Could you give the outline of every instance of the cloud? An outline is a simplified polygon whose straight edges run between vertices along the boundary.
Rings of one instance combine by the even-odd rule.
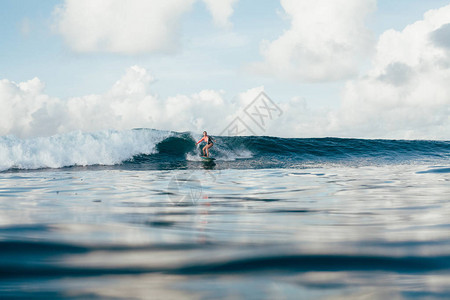
[[[239,0],[203,0],[203,1],[212,15],[214,22],[217,26],[226,28],[231,26],[231,23],[229,21],[230,16],[233,14],[233,5]]]
[[[271,123],[263,134],[287,137],[322,137],[326,136],[376,138],[427,139],[449,139],[450,129],[450,52],[447,46],[447,34],[450,21],[450,5],[428,12],[423,19],[405,27],[402,31],[388,30],[381,35],[377,43],[371,69],[361,77],[348,81],[342,91],[341,105],[338,109],[326,108],[311,108],[305,99],[298,97],[290,99],[277,99],[275,95],[270,95],[283,111],[282,115]],[[62,100],[45,94],[45,85],[37,77],[19,84],[6,79],[0,80],[0,135],[15,135],[21,137],[45,136],[77,130],[92,131],[107,129],[127,129],[141,127],[167,130],[200,132],[206,129],[213,135],[220,133],[236,116],[240,116],[245,108],[264,87],[250,88],[227,102],[224,91],[205,90],[189,95],[176,95],[163,99],[153,94],[149,87],[154,79],[146,70],[137,65],[127,69],[124,75],[105,94],[89,95]]]
[[[340,111],[330,113],[330,123],[333,130],[341,135],[350,136],[405,138],[450,139],[450,52],[447,47],[448,39],[448,25],[450,21],[450,5],[438,9],[429,11],[424,15],[424,19],[408,26],[402,31],[388,30],[381,35],[378,42],[372,68],[365,76],[348,82],[343,92],[342,107]]]
[[[443,25],[439,28],[432,32],[431,35],[432,40],[435,44],[436,45],[450,50],[450,23],[448,23]]]
[[[108,52],[126,54],[161,52],[173,52],[179,43],[178,36],[180,17],[190,9],[195,0],[148,0],[144,1],[138,0],[129,0],[125,1],[117,0],[65,0],[63,4],[55,9],[56,31],[61,35],[68,46],[74,51],[83,53],[90,52]]]
[[[394,62],[385,67],[385,72],[378,77],[379,80],[388,83],[399,86],[405,84],[409,82],[411,77],[412,77],[412,69],[407,65],[403,63],[398,62]]]
[[[206,127],[212,132],[220,132],[228,121],[227,117],[240,109],[241,102],[232,103],[224,101],[224,91],[205,90],[189,95],[177,95],[163,99],[153,95],[149,88],[154,78],[144,69],[137,66],[131,66],[126,72],[123,77],[114,84],[109,91],[100,95],[88,95],[81,97],[76,97],[65,100],[48,96],[44,91],[45,85],[37,78],[21,83],[16,83],[5,79],[0,81],[0,106],[4,108],[0,112],[0,135],[7,135],[11,134],[23,138],[45,136],[77,130],[88,131],[111,129],[150,128],[178,131],[194,131],[201,132]],[[245,101],[253,100],[243,97]]]
[[[67,46],[74,51],[79,53],[104,52],[124,54],[157,53],[170,53],[176,51],[179,46],[180,40],[179,24],[181,17],[189,11],[197,0],[129,0],[125,1],[117,0],[65,0],[63,4],[54,9],[55,23],[55,31],[62,36]],[[233,12],[233,5],[239,0],[203,0],[211,14],[216,25],[228,29],[231,25],[229,19]]]
[[[154,79],[146,70],[138,66],[129,67],[123,76],[105,94],[91,95],[71,98],[66,100],[52,97],[45,94],[45,85],[37,78],[21,83],[16,83],[5,79],[0,81],[0,128],[0,135],[13,135],[23,138],[46,136],[78,130],[89,132],[107,129],[155,128],[164,130],[201,132],[206,129],[213,135],[221,133],[236,117],[240,117],[257,134],[287,137],[323,137],[327,136],[375,138],[447,139],[450,131],[450,88],[446,86],[450,78],[449,69],[417,75],[417,68],[387,64],[385,73],[374,74],[347,83],[343,96],[342,108],[338,109],[310,107],[304,98],[296,97],[288,100],[271,97],[282,110],[282,114],[271,121],[267,120],[267,125],[263,133],[245,115],[244,110],[265,87],[258,87],[247,90],[230,99],[226,99],[224,91],[205,90],[189,95],[178,94],[164,99],[154,95],[149,88]],[[405,69],[408,74],[408,80],[398,80],[405,75],[399,76]]]
[[[0,134],[4,135],[6,134],[13,133],[19,135],[26,135],[27,132],[33,131],[32,124],[31,124],[34,118],[32,114],[41,108],[41,107],[53,104],[56,100],[42,93],[44,85],[37,77],[31,80],[17,84],[6,79],[0,80],[0,103],[2,108],[0,111]]]
[[[320,0],[316,1],[302,0],[281,0],[281,4],[288,18],[291,22],[291,27],[274,41],[264,41],[261,46],[261,51],[264,61],[252,65],[251,69],[259,73],[291,80],[310,81],[330,81],[348,78],[357,74],[360,61],[366,58],[370,50],[373,42],[371,33],[365,26],[365,17],[376,8],[376,0]]]

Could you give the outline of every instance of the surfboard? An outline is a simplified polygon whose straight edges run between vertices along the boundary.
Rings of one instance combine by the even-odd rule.
[[[214,161],[215,159],[211,157],[202,156],[200,157],[204,160],[202,161]]]

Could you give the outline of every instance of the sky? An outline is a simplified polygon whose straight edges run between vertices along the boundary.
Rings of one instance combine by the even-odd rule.
[[[12,135],[22,138],[54,135],[78,130],[91,131],[110,129],[152,128],[164,130],[201,132],[206,130],[214,135],[222,134],[237,118],[250,130],[243,133],[287,137],[328,137],[450,140],[450,1],[432,0],[279,0],[128,0],[67,0],[63,1],[1,0],[0,8],[0,135]],[[277,110],[273,116],[266,110],[264,127],[256,124],[249,113],[248,108],[257,109],[257,97],[263,91]]]

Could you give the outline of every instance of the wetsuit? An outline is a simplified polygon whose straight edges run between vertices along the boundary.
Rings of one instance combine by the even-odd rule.
[[[208,138],[207,145],[212,144],[213,144],[212,139],[212,138],[208,135],[204,136],[203,135],[202,139],[200,139],[197,143],[197,144],[205,140],[206,137]]]

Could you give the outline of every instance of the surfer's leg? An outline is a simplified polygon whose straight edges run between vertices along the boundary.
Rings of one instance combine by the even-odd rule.
[[[206,151],[207,146],[205,146],[202,148],[203,156],[206,156],[205,149]]]
[[[206,156],[209,157],[209,148],[212,147],[213,144],[209,144],[205,146],[207,154]]]

